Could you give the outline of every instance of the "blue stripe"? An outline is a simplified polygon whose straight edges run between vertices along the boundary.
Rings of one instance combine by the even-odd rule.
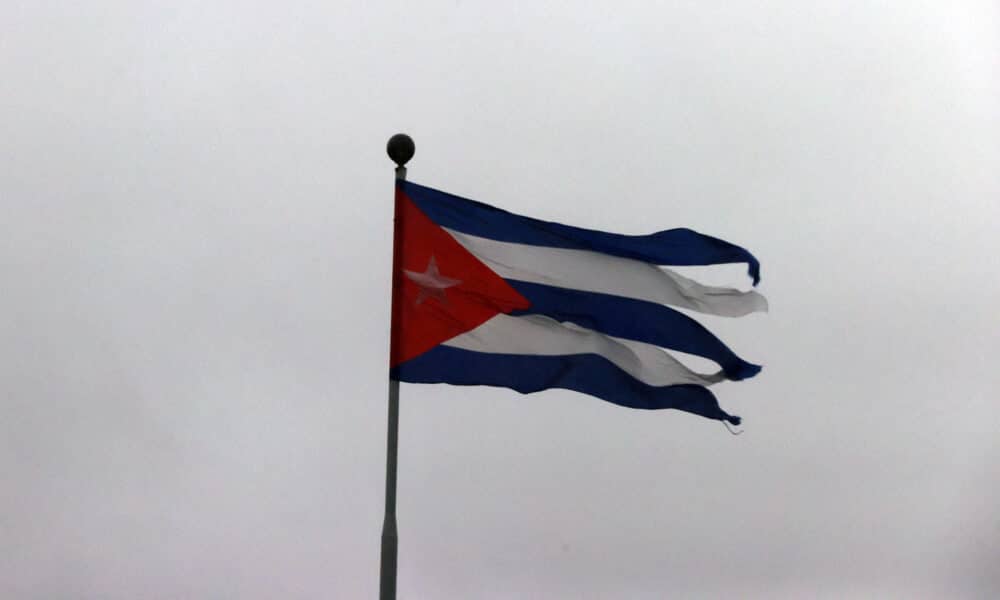
[[[647,235],[623,235],[573,227],[514,214],[495,207],[406,181],[398,183],[410,199],[431,219],[441,226],[468,234],[500,241],[550,247],[589,250],[661,265],[707,265],[748,262],[748,271],[756,286],[760,279],[759,262],[751,253],[740,246],[684,228],[671,229]]]
[[[740,418],[724,412],[711,392],[704,387],[688,384],[657,387],[646,384],[634,378],[603,357],[595,354],[583,354],[563,356],[549,356],[482,353],[444,346],[439,346],[390,370],[390,377],[403,382],[418,383],[446,383],[456,385],[485,385],[509,388],[525,394],[552,388],[561,388],[581,392],[626,407],[641,409],[677,409],[712,419],[724,420],[738,426]]]
[[[740,358],[720,340],[692,318],[668,307],[641,300],[512,280],[505,281],[531,302],[531,308],[510,313],[516,315],[539,313],[561,321],[566,321],[613,336],[650,343],[662,347],[703,357],[714,361],[721,366],[729,379],[738,380],[749,378],[760,372],[761,368]]]

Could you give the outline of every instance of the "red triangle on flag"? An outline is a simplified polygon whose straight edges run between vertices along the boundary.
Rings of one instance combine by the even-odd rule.
[[[460,334],[477,327],[496,315],[530,307],[530,302],[426,215],[397,186],[396,193],[394,249],[391,367],[407,361]]]

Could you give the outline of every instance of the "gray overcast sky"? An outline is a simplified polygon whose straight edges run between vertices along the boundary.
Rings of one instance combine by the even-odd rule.
[[[1000,453],[995,354],[1000,342],[1000,7],[994,2],[523,2],[44,2],[5,0],[0,7],[0,592],[4,598],[372,598],[376,591],[383,488],[392,172],[383,148],[390,134],[406,130],[418,143],[411,180],[543,218],[629,234],[684,225],[746,246],[759,256],[772,312],[734,320],[702,318],[739,353],[766,366],[758,379],[716,388],[722,407],[745,418],[745,435],[731,438],[719,423],[672,411],[641,413],[561,390],[526,396],[498,389],[403,386],[400,489],[400,598],[513,598],[818,597],[983,598],[1000,596]],[[708,272],[719,281],[743,282],[742,267]]]

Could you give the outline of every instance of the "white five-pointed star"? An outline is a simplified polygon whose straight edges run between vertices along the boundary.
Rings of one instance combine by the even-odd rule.
[[[416,301],[418,305],[428,297],[433,297],[443,303],[447,303],[447,298],[444,290],[448,288],[462,283],[461,280],[446,277],[441,275],[438,269],[435,258],[432,254],[426,270],[422,273],[403,269],[406,276],[420,287],[420,292]]]

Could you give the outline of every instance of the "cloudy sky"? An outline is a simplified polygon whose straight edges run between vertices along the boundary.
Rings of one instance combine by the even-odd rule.
[[[759,257],[771,312],[738,319],[702,318],[742,356],[766,366],[757,379],[716,388],[722,407],[745,418],[744,435],[731,437],[720,423],[674,411],[636,412],[563,390],[524,396],[501,389],[403,385],[399,493],[400,598],[987,598],[1000,594],[999,370],[992,359],[1000,342],[1000,8],[991,0],[948,2],[472,2],[6,2],[0,4],[0,594],[8,598],[176,599],[371,598],[376,594],[384,475],[392,169],[383,149],[390,134],[406,130],[418,144],[411,180],[541,218],[629,234],[685,226],[747,246]],[[711,282],[747,283],[741,267],[701,270]]]

